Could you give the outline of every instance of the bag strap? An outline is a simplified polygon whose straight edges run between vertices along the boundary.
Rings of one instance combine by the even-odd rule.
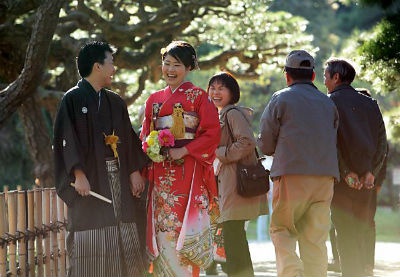
[[[229,124],[228,117],[228,112],[233,109],[237,110],[241,113],[243,117],[245,117],[241,111],[235,107],[233,107],[229,108],[226,112],[226,123],[228,127],[228,129],[232,142],[234,142],[234,138],[231,128]],[[257,159],[257,162],[260,158],[256,147],[254,148]]]

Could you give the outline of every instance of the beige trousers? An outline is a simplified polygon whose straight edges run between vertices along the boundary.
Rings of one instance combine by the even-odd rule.
[[[273,194],[273,209],[270,226],[270,234],[275,248],[277,272],[279,277],[290,277],[294,276],[319,277],[327,276],[327,266],[328,260],[327,255],[326,242],[331,224],[330,217],[330,206],[333,194],[333,187],[334,181],[333,177],[329,176],[295,175],[286,175],[274,181]],[[300,257],[297,255],[296,248],[297,241]]]

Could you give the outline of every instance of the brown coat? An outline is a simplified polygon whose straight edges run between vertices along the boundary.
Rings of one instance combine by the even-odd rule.
[[[252,110],[247,108],[239,107],[229,110],[234,105],[228,105],[220,111],[221,139],[215,154],[222,164],[218,174],[218,188],[219,202],[221,215],[220,222],[231,220],[248,220],[257,218],[259,215],[268,214],[268,209],[267,194],[249,198],[245,198],[237,194],[236,185],[236,175],[237,163],[240,162],[246,165],[256,164],[257,161],[254,149],[255,149],[256,143],[251,125]],[[228,120],[230,128],[235,139],[235,142],[232,141],[226,120]]]

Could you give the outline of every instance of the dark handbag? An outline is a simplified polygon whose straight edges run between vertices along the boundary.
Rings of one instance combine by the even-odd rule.
[[[270,171],[263,166],[262,163],[263,158],[260,158],[258,154],[256,147],[255,151],[257,158],[257,164],[245,166],[239,162],[237,164],[237,190],[238,194],[244,197],[252,197],[261,195],[267,193],[269,190],[269,181]],[[229,125],[228,120],[225,120],[233,143],[234,139],[231,129]]]
[[[261,195],[267,193],[269,190],[269,177],[270,171],[267,169],[265,169],[261,162],[261,159],[258,158],[257,164],[253,166],[245,166],[239,163],[237,165],[237,190],[238,194],[244,197],[252,197]]]

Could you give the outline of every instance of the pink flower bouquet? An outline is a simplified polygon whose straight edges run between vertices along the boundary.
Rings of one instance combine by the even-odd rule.
[[[164,162],[167,158],[168,148],[175,146],[175,140],[172,134],[169,129],[165,129],[159,131],[153,130],[155,131],[150,132],[142,146],[143,149],[152,161],[157,162]]]

